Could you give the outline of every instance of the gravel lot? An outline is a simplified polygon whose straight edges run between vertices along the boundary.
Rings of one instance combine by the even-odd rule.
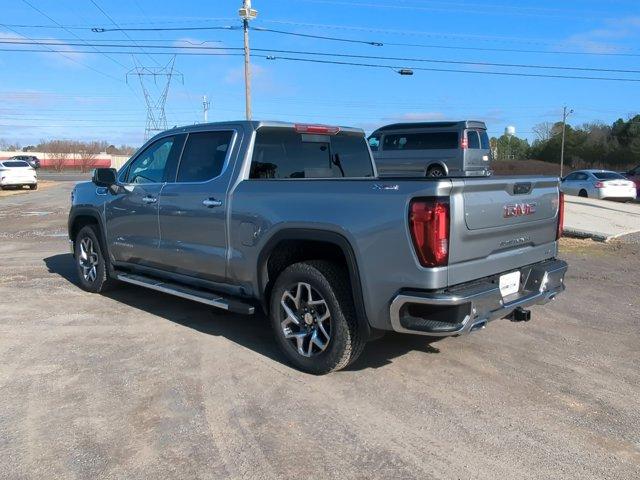
[[[635,479],[640,477],[640,298],[640,245],[564,240],[562,257],[569,261],[568,290],[552,304],[534,309],[534,320],[524,325],[499,320],[478,334],[429,343],[425,338],[391,334],[368,345],[360,360],[349,370],[323,377],[308,376],[287,366],[277,351],[265,318],[227,315],[201,305],[127,285],[104,296],[88,294],[78,289],[66,237],[66,216],[71,182],[58,182],[48,189],[0,198],[0,478],[125,478],[342,478],[544,479],[579,478]]]

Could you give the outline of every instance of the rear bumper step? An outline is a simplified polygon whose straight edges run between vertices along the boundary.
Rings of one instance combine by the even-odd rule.
[[[212,292],[192,288],[182,285],[144,276],[127,273],[117,273],[116,278],[121,281],[191,300],[225,310],[230,312],[248,315],[253,314],[255,310],[254,306],[234,299],[224,297]]]
[[[521,268],[521,286],[519,292],[503,298],[496,280],[498,276],[493,276],[474,282],[457,286],[445,291],[432,293],[418,292],[403,292],[394,298],[390,307],[390,317],[393,330],[398,332],[442,337],[465,334],[484,328],[488,322],[501,318],[509,318],[515,321],[528,321],[530,317],[527,307],[548,302],[565,289],[564,278],[567,268],[566,262],[559,260],[549,260]]]

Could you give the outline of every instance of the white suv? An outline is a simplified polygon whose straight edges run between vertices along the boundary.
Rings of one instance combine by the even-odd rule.
[[[37,189],[37,174],[35,170],[28,162],[21,160],[9,160],[0,161],[0,189],[11,186],[20,188],[27,186],[33,190]]]

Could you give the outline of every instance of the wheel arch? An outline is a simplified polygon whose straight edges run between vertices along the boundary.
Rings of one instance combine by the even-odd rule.
[[[100,242],[100,246],[104,253],[105,258],[109,258],[105,232],[101,220],[99,213],[92,209],[85,208],[74,211],[70,217],[68,224],[68,232],[70,240],[74,242],[77,235],[84,226],[91,225],[95,225],[97,229],[98,238]]]
[[[444,176],[449,175],[449,170],[445,162],[439,161],[431,161],[427,166],[425,172],[428,176],[428,171],[434,167],[440,167],[444,170],[445,174],[446,175]]]
[[[323,259],[335,259],[335,255],[339,252],[345,263],[349,277],[358,323],[364,334],[369,335],[371,330],[366,314],[364,303],[362,285],[357,260],[354,249],[348,239],[339,233],[325,230],[301,228],[286,228],[275,233],[266,243],[259,255],[256,270],[260,300],[262,306],[265,312],[268,313],[270,292],[277,275],[287,266],[299,261]],[[283,260],[276,270],[270,271],[270,262],[278,252],[286,252]],[[302,253],[298,254],[294,249],[289,248],[293,245],[303,246]],[[315,246],[314,252],[308,249]]]

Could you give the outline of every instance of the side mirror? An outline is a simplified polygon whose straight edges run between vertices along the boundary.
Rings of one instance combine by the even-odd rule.
[[[98,186],[105,187],[109,187],[115,184],[117,177],[117,173],[116,169],[112,168],[96,168],[93,173],[92,182]]]

